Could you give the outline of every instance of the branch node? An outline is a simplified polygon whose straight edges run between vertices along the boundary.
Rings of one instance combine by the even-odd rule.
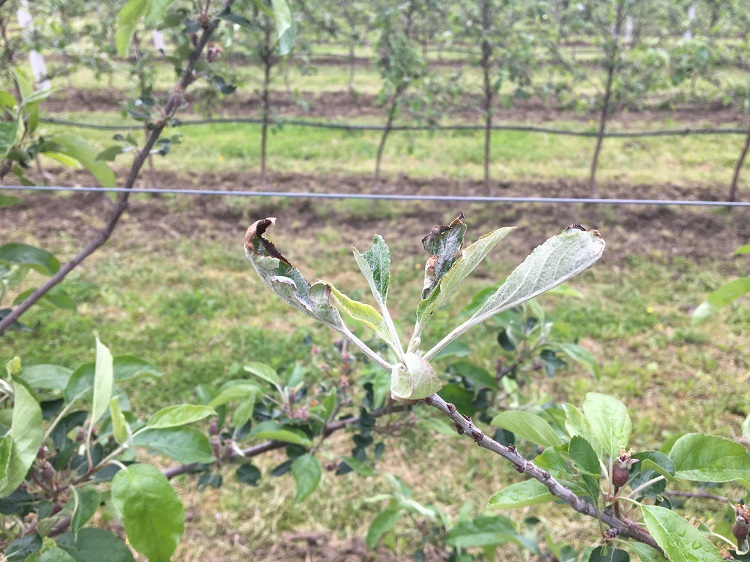
[[[551,476],[549,472],[542,470],[541,472],[541,476],[543,480],[548,481],[551,479]]]
[[[454,422],[454,426],[456,430],[459,435],[463,435],[464,433],[464,431],[462,427],[456,422]]]
[[[432,400],[429,396],[424,398],[424,402],[428,405],[432,405]]]
[[[607,542],[616,538],[619,536],[620,532],[619,530],[613,527],[611,527],[605,532],[604,541]]]
[[[446,407],[450,413],[454,413],[456,410],[456,408],[454,404],[450,403],[446,403]]]
[[[477,429],[473,429],[471,432],[471,435],[475,442],[479,445],[480,442],[484,439],[484,435],[482,431]]]
[[[516,471],[520,473],[524,473],[526,469],[525,465],[523,464],[515,465],[514,463],[514,467]]]

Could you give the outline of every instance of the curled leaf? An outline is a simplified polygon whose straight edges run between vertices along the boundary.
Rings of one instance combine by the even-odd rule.
[[[273,243],[262,236],[269,227],[275,223],[276,218],[267,218],[255,222],[248,229],[245,236],[245,251],[248,258],[264,283],[293,307],[337,330],[345,329],[344,323],[337,309],[330,304],[331,286],[321,281],[311,285],[297,269],[278,251]]]
[[[439,279],[428,296],[421,301],[417,310],[417,322],[419,327],[423,326],[431,316],[439,307],[443,306],[462,281],[479,265],[494,247],[514,229],[513,227],[505,227],[489,233],[483,236],[473,244],[461,251],[459,256],[452,264],[449,270]],[[422,331],[418,328],[417,332]]]
[[[431,255],[425,265],[425,276],[422,294],[422,299],[428,298],[441,279],[461,256],[461,249],[467,226],[463,221],[464,216],[462,213],[448,225],[437,225],[422,240],[423,246]]]
[[[269,226],[274,225],[277,219],[274,216],[256,221],[250,226],[246,232],[245,239],[246,252],[251,250],[259,255],[266,255],[277,259],[291,267],[291,263],[278,252],[273,243],[263,237]]]
[[[372,360],[384,368],[390,369],[390,364],[357,338],[346,326],[338,310],[332,303],[334,289],[330,284],[320,281],[311,285],[304,277],[278,250],[275,245],[263,236],[267,229],[276,222],[276,218],[266,218],[255,222],[248,229],[245,236],[245,254],[263,282],[292,307],[301,311],[342,334]],[[364,309],[365,305],[353,301],[336,290],[336,302],[347,312],[359,320],[371,324],[380,335],[382,320],[377,313],[373,314],[374,310]],[[361,307],[347,305],[361,304]]]

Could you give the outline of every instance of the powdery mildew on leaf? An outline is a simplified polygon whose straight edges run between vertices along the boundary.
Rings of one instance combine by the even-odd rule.
[[[463,241],[467,226],[463,221],[464,216],[462,213],[448,225],[436,226],[421,240],[426,251],[431,254],[425,266],[425,275],[422,299],[426,299],[432,292],[439,281],[450,269],[456,260],[460,258]]]
[[[473,318],[485,318],[530,299],[550,289],[589,267],[598,260],[603,252],[605,244],[598,230],[582,231],[578,225],[574,225],[535,249],[512,273],[494,295],[490,297],[480,309],[474,314]]]

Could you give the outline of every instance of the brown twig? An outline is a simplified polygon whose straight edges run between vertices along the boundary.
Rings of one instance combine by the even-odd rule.
[[[67,263],[0,321],[0,335],[6,329],[42,297],[65,278],[68,274],[106,242],[110,237],[127,207],[130,193],[125,191],[120,193],[104,227]],[[164,108],[164,115],[154,126],[142,149],[136,156],[123,187],[128,190],[133,188],[143,166],[164,129],[184,101],[184,92],[195,79],[194,68],[218,23],[214,21],[207,24],[204,28],[180,80],[173,90]],[[225,9],[233,4],[235,0],[225,0],[223,7]]]
[[[280,449],[289,445],[287,442],[270,440],[245,449],[231,457],[232,459],[245,458],[252,458],[272,450]],[[336,432],[360,421],[361,416],[355,416],[326,424],[322,433],[323,437],[327,437]],[[191,463],[168,468],[161,472],[170,479],[182,474],[189,473],[195,470],[200,465],[197,463]],[[369,414],[374,418],[379,418],[386,415],[403,412],[412,410],[409,405],[392,405],[374,410]]]
[[[519,472],[525,473],[545,485],[552,495],[563,500],[571,506],[575,511],[599,520],[617,530],[620,537],[627,537],[651,546],[659,551],[663,552],[652,536],[644,529],[636,524],[628,523],[616,518],[610,511],[597,510],[595,506],[576,494],[553,478],[550,474],[519,454],[513,446],[504,446],[486,435],[474,425],[470,418],[464,416],[456,410],[455,406],[447,403],[435,393],[424,400],[427,404],[437,409],[449,417],[461,432],[474,440],[477,445],[494,453],[510,461]]]

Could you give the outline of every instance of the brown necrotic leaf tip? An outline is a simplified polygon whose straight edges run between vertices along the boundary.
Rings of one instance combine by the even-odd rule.
[[[277,250],[274,244],[262,236],[267,229],[276,222],[275,216],[255,221],[247,230],[245,236],[245,246],[247,250],[258,255],[266,255],[278,259],[291,267],[291,263]]]
[[[458,226],[463,221],[464,217],[463,212],[460,212],[458,217],[452,221],[449,225],[436,225],[431,230],[422,240],[423,245],[427,251],[431,251],[430,247],[434,242],[436,238],[448,231]]]
[[[590,232],[595,236],[599,238],[601,238],[602,237],[598,230],[590,230],[578,223],[574,223],[566,228],[565,231],[575,230],[579,230],[585,232]]]
[[[584,231],[584,232],[588,230],[580,224],[578,223],[574,223],[566,228],[566,230],[575,230],[573,229]]]

